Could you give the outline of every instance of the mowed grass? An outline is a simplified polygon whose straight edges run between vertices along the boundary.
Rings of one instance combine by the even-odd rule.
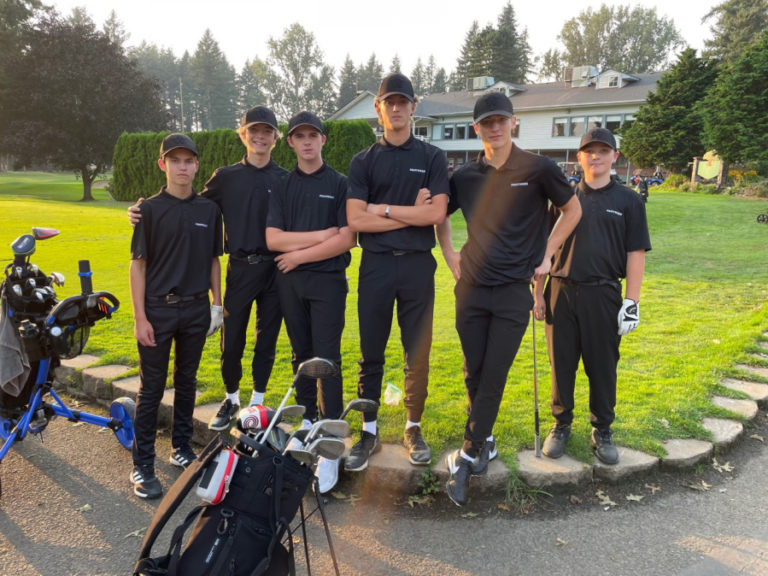
[[[614,428],[616,443],[662,456],[662,440],[674,437],[709,438],[700,423],[702,418],[733,416],[709,402],[713,394],[740,396],[718,385],[723,376],[740,376],[734,364],[746,362],[768,324],[768,226],[754,221],[757,214],[766,210],[766,202],[732,197],[654,190],[647,206],[653,249],[648,255],[639,329],[622,340],[617,413]],[[96,202],[81,203],[82,185],[68,174],[12,173],[0,175],[0,247],[2,260],[10,260],[10,242],[36,225],[60,229],[60,236],[39,243],[33,262],[46,272],[57,270],[67,275],[67,285],[58,292],[60,298],[79,292],[77,265],[79,259],[91,260],[94,289],[113,292],[123,305],[112,320],[102,321],[92,330],[87,352],[101,356],[101,363],[137,364],[128,281],[131,229],[124,214],[128,204],[113,202],[104,191],[95,190]],[[466,412],[461,350],[454,326],[453,280],[437,247],[436,299],[429,397],[422,427],[436,454],[461,443]],[[530,326],[508,378],[507,387],[495,429],[504,460],[514,468],[516,452],[533,446],[534,421],[532,336]],[[357,317],[357,272],[361,250],[355,248],[348,274],[350,287],[343,344],[345,401],[356,396],[359,347]],[[199,372],[200,403],[221,401],[222,395],[217,337],[208,340]],[[582,372],[577,383],[577,409],[569,455],[589,460],[588,384]],[[543,325],[538,323],[537,336],[539,405],[542,439],[553,421],[549,413],[550,379]],[[287,390],[291,379],[289,344],[283,330],[266,404],[277,405]],[[396,319],[388,348],[384,381],[403,388],[402,351]],[[380,423],[383,441],[400,441],[405,415],[402,407],[381,406]],[[453,218],[455,246],[461,246],[467,233],[459,214]],[[243,371],[249,375],[253,331],[251,327]],[[247,376],[242,382],[241,399],[247,401],[251,384]]]

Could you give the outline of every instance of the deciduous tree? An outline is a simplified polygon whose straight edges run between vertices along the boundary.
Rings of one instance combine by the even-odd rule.
[[[712,39],[705,39],[706,50],[705,55],[729,62],[737,58],[747,46],[758,39],[763,31],[768,29],[768,0],[727,0],[714,7],[702,18],[702,22],[714,19],[714,23],[710,28]]]
[[[83,180],[83,200],[91,200],[91,183],[111,161],[114,144],[123,131],[163,130],[166,117],[160,103],[157,85],[140,73],[136,67],[104,33],[96,30],[92,21],[66,22],[54,13],[42,19],[35,29],[24,33],[25,50],[11,56],[7,69],[7,88],[0,96],[0,150],[12,152],[21,164],[26,164],[49,161],[62,169],[75,171]]]

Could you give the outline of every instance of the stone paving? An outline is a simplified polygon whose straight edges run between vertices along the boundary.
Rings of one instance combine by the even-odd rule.
[[[538,458],[532,450],[522,450],[517,457],[519,475],[523,482],[534,488],[564,487],[589,483],[595,478],[615,483],[629,476],[648,472],[659,466],[672,469],[688,468],[710,459],[716,449],[726,449],[739,439],[745,430],[742,422],[736,419],[718,418],[704,418],[701,425],[712,434],[712,442],[696,439],[670,439],[663,444],[667,454],[661,458],[619,446],[620,462],[610,467],[597,461],[587,463],[576,460],[567,455],[555,460],[542,456]],[[56,372],[56,380],[75,395],[84,395],[103,404],[109,404],[113,399],[124,396],[135,398],[139,387],[139,376],[125,377],[131,368],[118,365],[93,366],[98,360],[96,356],[82,355],[70,360],[64,360]],[[408,461],[405,449],[399,444],[383,444],[381,450],[371,457],[368,470],[364,473],[366,485],[381,486],[396,484],[402,489],[416,491],[422,480],[421,475],[427,468],[413,466]],[[768,384],[747,379],[723,378],[721,385],[742,394],[748,398],[735,399],[714,395],[711,402],[747,421],[751,421],[757,416],[759,409],[768,407]],[[472,490],[497,490],[506,488],[508,473],[507,466],[497,459],[491,462],[486,477],[472,479]],[[216,403],[196,406],[194,440],[201,444],[207,443],[214,433],[206,427],[220,405]],[[166,390],[158,417],[164,426],[170,422],[174,390]],[[768,368],[739,364],[735,367],[751,377],[768,380]],[[441,454],[438,461],[433,458],[432,470],[442,486],[448,475],[443,464],[445,454]],[[759,347],[768,351],[768,342],[759,342]],[[754,354],[755,359],[761,359],[762,354]]]

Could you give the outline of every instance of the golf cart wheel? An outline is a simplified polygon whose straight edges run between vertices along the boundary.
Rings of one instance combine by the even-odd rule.
[[[133,423],[135,412],[135,404],[134,400],[128,397],[122,397],[113,401],[110,407],[110,416],[120,421],[122,425],[121,429],[115,430],[115,435],[117,439],[124,448],[131,450],[133,445],[134,437],[134,430]]]
[[[768,214],[766,214],[762,213],[764,214],[759,214],[757,217],[757,222],[762,223],[768,222]]]

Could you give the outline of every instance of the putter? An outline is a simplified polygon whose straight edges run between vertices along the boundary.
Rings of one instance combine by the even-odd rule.
[[[320,437],[311,442],[306,448],[306,450],[315,455],[329,459],[337,459],[343,454],[346,449],[344,441],[339,438],[329,437]]]
[[[532,323],[533,345],[533,360],[534,404],[534,415],[535,437],[535,456],[540,459],[541,456],[540,439],[540,423],[539,418],[538,395],[536,347],[536,324],[535,311],[532,311]]]
[[[350,401],[345,408],[340,417],[340,419],[344,419],[348,415],[350,411],[365,412],[375,411],[378,407],[378,403],[374,400],[363,398],[358,398]]]
[[[282,411],[285,406],[288,399],[299,378],[305,376],[311,378],[320,379],[329,377],[338,373],[338,367],[334,362],[323,358],[315,357],[301,363],[285,395],[277,409],[277,412]],[[264,438],[268,436],[275,424],[276,417],[272,419],[264,433]]]

